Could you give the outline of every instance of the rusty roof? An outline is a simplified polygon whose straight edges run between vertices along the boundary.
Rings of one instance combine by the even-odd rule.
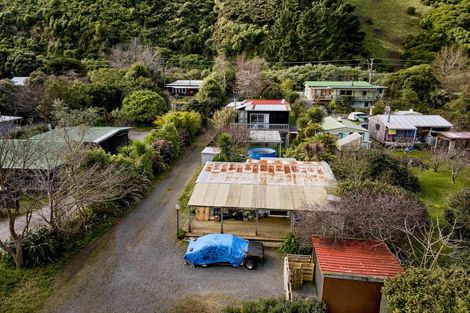
[[[249,160],[245,163],[231,162],[207,162],[199,176],[189,202],[189,206],[229,208],[238,209],[262,209],[295,211],[306,210],[330,210],[327,206],[329,199],[329,194],[336,185],[334,177],[328,164],[324,162],[303,162],[287,159],[263,159],[261,160]]]
[[[449,139],[462,140],[470,140],[470,132],[458,132],[448,131],[446,132],[440,132],[439,135],[441,135]]]
[[[388,277],[394,277],[404,270],[403,269],[396,257],[392,254],[383,241],[365,240],[343,240],[338,242],[330,241],[313,235],[312,240],[312,244],[319,267],[322,274],[328,276],[328,274],[371,278],[375,278],[381,280]]]
[[[255,160],[249,159],[246,163],[234,162],[207,162],[197,179],[197,183],[214,183],[237,184],[272,185],[306,186],[327,187],[335,184],[336,182],[330,167],[326,162],[309,162],[281,159],[269,159]]]

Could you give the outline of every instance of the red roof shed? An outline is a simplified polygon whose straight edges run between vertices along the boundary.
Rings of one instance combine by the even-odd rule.
[[[315,279],[318,295],[328,306],[328,312],[337,313],[375,313],[380,312],[382,299],[381,290],[385,278],[397,276],[403,269],[396,258],[382,241],[362,240],[353,240],[333,241],[314,236],[312,242],[315,261]]]

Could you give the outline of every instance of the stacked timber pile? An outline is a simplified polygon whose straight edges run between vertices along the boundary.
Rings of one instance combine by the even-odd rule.
[[[313,281],[313,277],[314,265],[312,256],[308,255],[287,255],[287,260],[289,264],[289,268],[291,271],[294,270],[300,270],[301,275],[301,279],[302,285],[304,281]]]
[[[314,265],[312,256],[306,255],[290,255],[290,254],[285,257],[284,262],[284,282],[286,294],[286,299],[291,301],[292,297],[292,290],[300,289],[305,281],[313,281]]]

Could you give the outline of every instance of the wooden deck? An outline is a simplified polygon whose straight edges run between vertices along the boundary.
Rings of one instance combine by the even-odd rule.
[[[233,234],[251,240],[256,240],[265,242],[280,243],[286,238],[290,230],[290,219],[279,217],[261,217],[258,222],[258,233],[256,236],[256,222],[253,220],[248,221],[228,220],[224,220],[223,227],[224,233],[229,234]],[[186,235],[189,237],[197,237],[208,234],[221,232],[221,223],[213,221],[198,221],[193,218],[191,224],[191,232]],[[185,230],[188,230],[187,225],[185,225]]]

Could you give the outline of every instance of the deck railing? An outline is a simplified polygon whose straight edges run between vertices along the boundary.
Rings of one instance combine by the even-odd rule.
[[[280,124],[260,123],[231,123],[230,126],[232,128],[243,128],[253,130],[264,130],[285,131],[285,132],[289,131],[289,125],[287,124]]]

